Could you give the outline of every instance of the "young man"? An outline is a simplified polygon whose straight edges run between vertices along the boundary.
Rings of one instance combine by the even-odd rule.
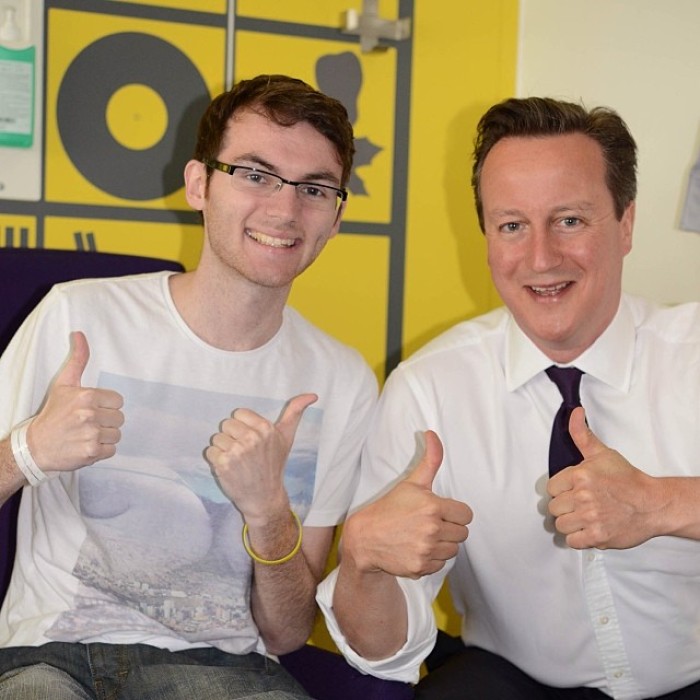
[[[462,615],[463,649],[417,685],[417,698],[485,700],[700,698],[700,304],[665,309],[621,292],[622,263],[631,246],[636,194],[636,145],[622,120],[613,112],[542,98],[510,99],[491,108],[479,122],[472,183],[494,283],[507,307],[450,329],[404,363],[389,377],[365,451],[355,512],[345,525],[340,566],[322,585],[318,596],[337,642],[354,665],[382,677],[417,681],[420,663],[431,650],[436,632],[431,605],[448,572],[454,603]],[[421,430],[427,447],[416,469],[404,476]],[[562,375],[575,377],[570,394],[557,383]],[[562,410],[563,429],[553,432],[554,418]],[[557,464],[560,439],[567,451]],[[573,385],[580,381],[580,406]]]
[[[336,524],[343,519],[356,478],[360,447],[376,397],[376,381],[361,356],[313,327],[286,304],[293,280],[314,261],[340,227],[354,152],[352,128],[342,105],[298,80],[282,76],[261,76],[241,83],[212,101],[200,124],[195,155],[185,168],[186,197],[204,220],[204,244],[198,269],[178,276],[165,273],[60,285],[53,290],[20,329],[0,362],[0,434],[8,435],[0,444],[0,497],[25,487],[19,519],[18,555],[0,620],[0,698],[36,698],[48,687],[50,698],[179,698],[308,697],[269,655],[293,651],[308,639],[316,612],[314,594],[325,565]]]

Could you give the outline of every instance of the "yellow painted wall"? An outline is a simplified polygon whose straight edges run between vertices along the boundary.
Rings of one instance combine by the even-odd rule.
[[[436,4],[423,0],[417,0],[414,33],[408,208],[406,291],[404,303],[404,354],[409,354],[455,322],[484,312],[499,304],[485,261],[485,246],[476,218],[470,185],[472,142],[477,121],[486,108],[514,92],[517,42],[517,0],[453,0]]]

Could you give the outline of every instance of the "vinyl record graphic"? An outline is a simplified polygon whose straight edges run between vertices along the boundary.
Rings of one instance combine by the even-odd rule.
[[[201,75],[187,56],[175,46],[155,36],[141,33],[127,32],[107,36],[89,45],[78,54],[66,70],[59,89],[56,109],[58,128],[65,151],[81,174],[96,187],[114,196],[128,200],[145,201],[172,194],[182,186],[182,172],[185,162],[191,157],[198,120],[209,101],[208,89]],[[162,135],[154,145],[143,149],[130,149],[114,137],[107,119],[107,109],[111,98],[121,89],[133,85],[147,86],[161,98],[167,112],[166,124]]]

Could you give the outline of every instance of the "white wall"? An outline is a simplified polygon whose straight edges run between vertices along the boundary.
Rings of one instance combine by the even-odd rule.
[[[626,262],[624,289],[664,302],[700,301],[700,234],[679,229],[690,169],[700,155],[700,2],[696,0],[522,0],[517,92],[519,96],[544,95],[585,102],[586,106],[605,105],[618,111],[631,129],[639,147],[639,185],[634,247]]]

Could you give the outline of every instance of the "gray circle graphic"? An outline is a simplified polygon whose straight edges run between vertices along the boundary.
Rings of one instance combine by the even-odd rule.
[[[110,35],[90,44],[78,54],[66,71],[60,87],[57,102],[57,123],[64,148],[75,166],[87,180],[100,189],[119,198],[142,201],[157,198],[173,193],[182,186],[182,168],[191,155],[198,119],[209,99],[207,86],[196,68],[187,56],[173,45],[155,36],[130,32]],[[108,127],[106,113],[109,100],[118,89],[131,84],[142,84],[154,90],[165,103],[168,114],[167,128],[162,138],[150,148],[137,150],[127,148],[115,140]],[[187,139],[177,137],[187,133]]]

